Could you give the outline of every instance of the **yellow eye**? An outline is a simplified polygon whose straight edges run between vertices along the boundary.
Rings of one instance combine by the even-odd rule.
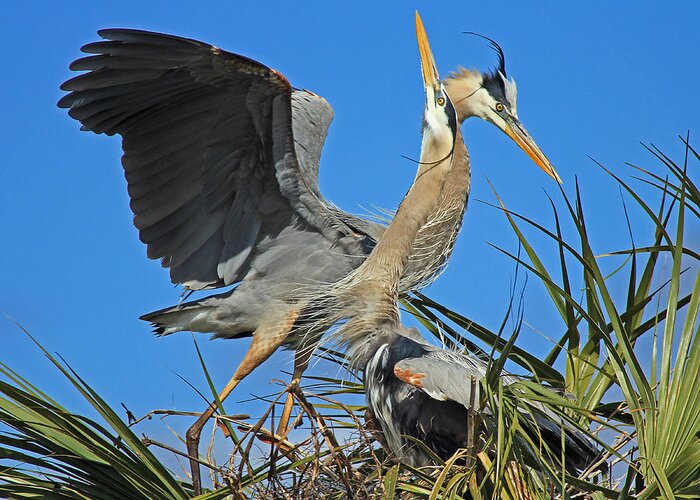
[[[439,97],[437,100],[437,104],[441,106],[443,106],[445,103],[445,99],[443,97]]]
[[[495,106],[496,111],[501,112],[504,110],[504,107],[502,103],[498,102]]]

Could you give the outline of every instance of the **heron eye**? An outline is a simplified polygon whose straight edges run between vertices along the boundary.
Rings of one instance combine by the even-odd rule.
[[[445,104],[445,100],[444,97],[439,97],[437,100],[437,104],[441,106],[443,106]]]
[[[504,105],[502,103],[498,102],[497,104],[496,102],[495,108],[497,112],[502,112],[504,109]]]

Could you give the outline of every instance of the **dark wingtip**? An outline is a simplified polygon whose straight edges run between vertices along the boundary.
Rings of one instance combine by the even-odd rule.
[[[97,35],[105,39],[109,39],[109,35],[111,32],[115,32],[120,30],[122,28],[102,28],[97,31]]]
[[[70,108],[72,104],[72,95],[68,94],[59,99],[57,103],[57,107],[64,109]]]
[[[96,31],[101,38],[113,42],[129,44],[130,43],[138,43],[153,44],[161,46],[180,47],[190,47],[193,45],[199,47],[211,47],[209,44],[190,38],[152,31],[127,28],[106,28]]]
[[[97,31],[98,36],[104,39],[118,41],[125,35],[143,35],[160,34],[144,30],[133,29],[129,28],[102,28]]]
[[[166,336],[165,327],[156,323],[152,322],[151,321],[152,334],[159,337]],[[143,319],[143,316],[142,318],[139,319]]]

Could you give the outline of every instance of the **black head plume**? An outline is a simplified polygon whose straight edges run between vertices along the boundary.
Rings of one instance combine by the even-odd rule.
[[[488,41],[490,47],[497,53],[498,59],[498,65],[497,72],[502,73],[504,77],[507,77],[506,69],[505,64],[505,56],[503,50],[497,42],[491,38],[481,34],[474,32],[463,32],[463,34],[468,34],[477,36]]]

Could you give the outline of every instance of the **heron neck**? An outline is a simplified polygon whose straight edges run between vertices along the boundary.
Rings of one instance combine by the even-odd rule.
[[[358,275],[364,283],[364,295],[369,297],[371,289],[381,293],[380,301],[391,301],[393,306],[398,298],[398,287],[400,279],[406,268],[412,247],[420,230],[435,211],[443,193],[446,178],[452,168],[452,141],[442,141],[426,132],[424,136],[419,168],[413,184],[402,201],[392,222],[387,228],[375,247],[358,271]],[[367,304],[373,303],[368,299]]]
[[[468,153],[459,129],[455,141],[451,167],[445,177],[444,185],[439,198],[425,224],[421,226],[414,240],[406,270],[402,275],[400,289],[403,292],[427,286],[431,282],[440,274],[449,260],[462,224],[467,201],[470,189],[470,170]]]
[[[337,313],[348,320],[336,333],[346,345],[352,368],[362,370],[378,347],[400,334],[401,326],[398,305],[400,279],[406,268],[412,247],[420,230],[435,211],[443,193],[446,179],[453,167],[452,145],[441,147],[437,144],[427,143],[424,136],[420,164],[415,181],[402,201],[393,219],[364,263],[351,274],[343,285],[339,287],[342,305]]]
[[[400,291],[405,292],[425,287],[438,277],[449,260],[462,224],[470,189],[470,166],[468,153],[460,130],[458,130],[453,153],[453,165],[447,174],[440,198],[428,220],[419,230],[414,241],[406,270],[401,278]],[[484,77],[479,73],[461,68],[444,81],[447,93],[455,106],[460,124],[470,117],[475,115],[470,106],[472,100],[468,98],[481,86]]]

